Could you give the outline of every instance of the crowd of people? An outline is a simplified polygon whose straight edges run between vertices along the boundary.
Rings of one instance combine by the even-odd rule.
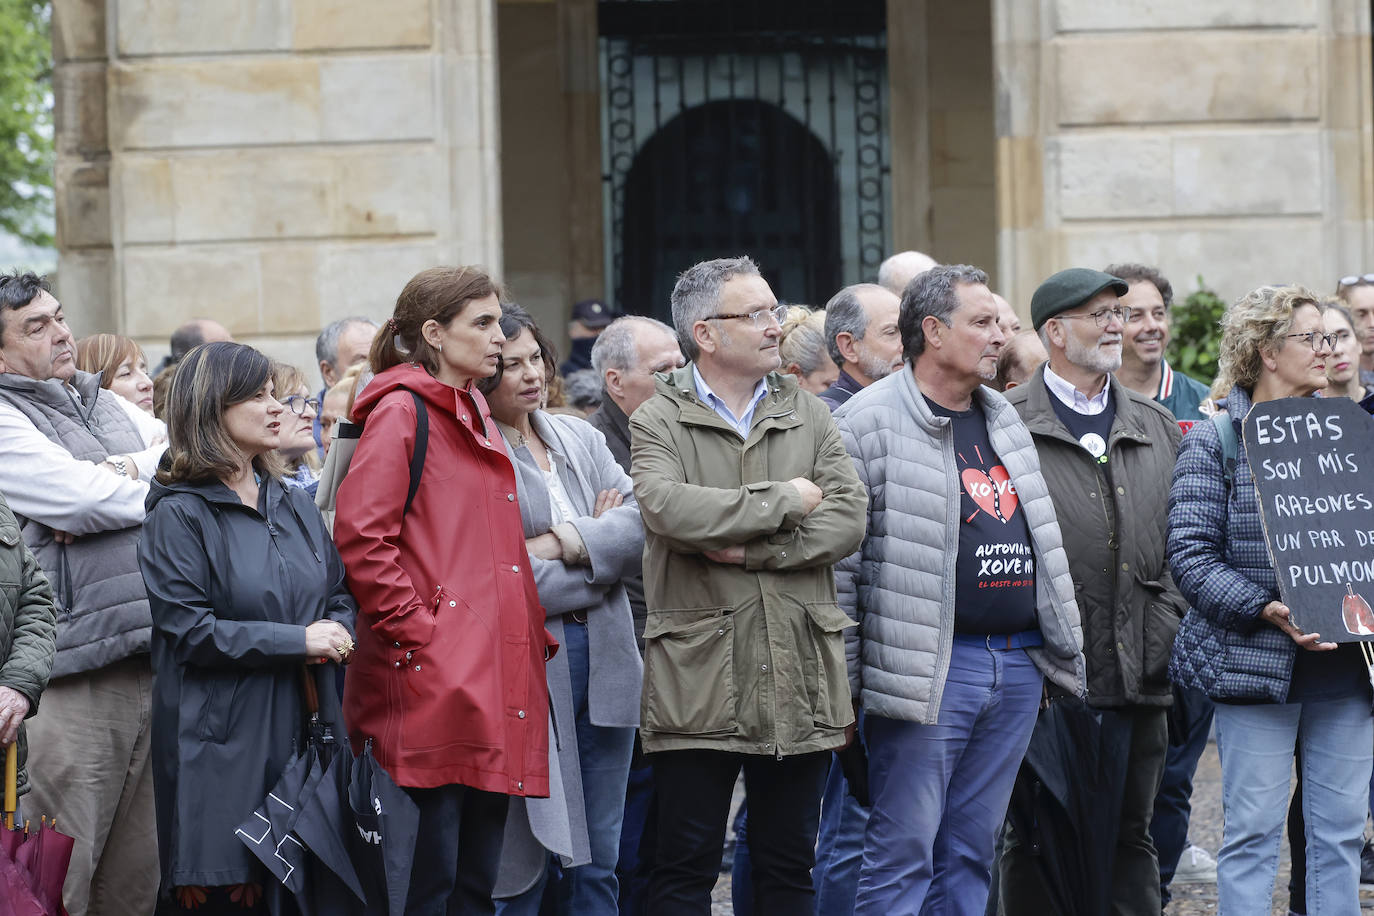
[[[179,328],[155,372],[134,340],[107,333],[77,339],[45,280],[28,272],[0,278],[0,745],[18,744],[21,817],[52,816],[77,840],[64,891],[71,915],[291,912],[236,829],[270,791],[312,728],[333,727],[356,755],[367,747],[419,812],[405,913],[705,915],[732,836],[736,914],[1052,914],[1065,892],[1043,832],[1051,787],[1079,783],[1080,811],[1112,812],[1109,834],[1093,837],[1095,878],[1075,890],[1086,912],[1158,916],[1176,880],[1215,879],[1223,916],[1269,913],[1285,818],[1294,844],[1293,913],[1356,914],[1374,776],[1374,695],[1359,648],[1299,629],[1281,600],[1240,426],[1253,404],[1288,397],[1350,397],[1374,414],[1374,274],[1342,278],[1331,300],[1298,286],[1259,286],[1226,309],[1218,377],[1208,386],[1167,363],[1173,288],[1155,268],[1133,263],[1060,270],[1037,287],[1021,319],[981,270],[903,251],[817,309],[784,304],[748,256],[691,264],[671,291],[672,326],[587,299],[571,309],[572,354],[561,366],[549,333],[480,268],[429,268],[408,281],[385,321],[346,317],[319,333],[315,373],[273,361],[206,318]],[[1191,779],[1215,721],[1226,824],[1216,861],[1188,843]],[[1069,752],[1031,764],[1027,749],[1060,740],[1065,723],[1088,723],[1115,777],[1086,779],[1106,764]]]

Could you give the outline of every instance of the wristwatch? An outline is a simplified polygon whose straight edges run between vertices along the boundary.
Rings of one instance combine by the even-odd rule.
[[[110,456],[105,459],[106,463],[110,464],[118,476],[129,477],[128,472],[127,461],[124,457]]]

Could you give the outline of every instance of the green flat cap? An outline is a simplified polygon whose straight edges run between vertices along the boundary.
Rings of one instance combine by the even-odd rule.
[[[1087,301],[1108,287],[1112,287],[1119,296],[1129,292],[1129,286],[1124,280],[1101,271],[1085,268],[1069,268],[1058,272],[1043,281],[1032,296],[1031,305],[1031,316],[1034,329],[1038,331],[1047,320]]]

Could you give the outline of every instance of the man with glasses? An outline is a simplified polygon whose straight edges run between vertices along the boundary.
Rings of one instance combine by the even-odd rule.
[[[1096,799],[1089,807],[1120,810],[1111,879],[1113,913],[1157,916],[1161,911],[1159,865],[1149,829],[1168,744],[1166,713],[1173,699],[1167,669],[1173,637],[1185,608],[1165,561],[1167,499],[1181,433],[1172,413],[1150,398],[1126,388],[1111,374],[1120,368],[1127,317],[1119,297],[1130,291],[1124,280],[1096,270],[1075,267],[1052,275],[1034,292],[1031,314],[1050,360],[1025,384],[1006,394],[1031,433],[1058,517],[1083,626],[1089,703],[1100,711],[1102,727],[1118,734],[1129,747],[1120,797]],[[1008,829],[1001,867],[1003,903],[1007,914],[1041,914],[1054,909],[1042,885],[1029,840]]]
[[[1374,274],[1362,274],[1342,277],[1338,284],[1337,295],[1350,311],[1355,332],[1360,341],[1361,351],[1359,378],[1366,389],[1374,389]]]
[[[1161,897],[1166,906],[1171,898],[1170,884],[1216,883],[1216,862],[1208,852],[1188,842],[1192,780],[1209,735],[1214,709],[1211,700],[1200,691],[1174,686],[1174,706],[1170,721],[1171,735],[1161,787],[1156,798],[1150,833],[1157,849],[1161,878]],[[1170,339],[1169,311],[1173,295],[1172,285],[1158,270],[1141,264],[1127,263],[1108,266],[1105,272],[1127,281],[1130,290],[1120,300],[1129,311],[1123,337],[1122,364],[1115,377],[1126,387],[1169,408],[1184,433],[1196,422],[1205,418],[1200,406],[1209,396],[1208,386],[1174,370],[1163,356]]]
[[[679,276],[671,297],[673,319],[688,366],[657,377],[654,394],[630,417],[632,474],[646,533],[644,577],[647,609],[641,739],[654,769],[659,839],[646,910],[660,916],[709,916],[735,780],[742,769],[749,808],[749,835],[756,914],[802,914],[814,908],[811,873],[822,789],[832,752],[852,739],[854,716],[845,669],[844,630],[854,624],[836,606],[832,565],[857,548],[865,529],[866,497],[826,406],[778,370],[781,307],[753,261],[745,257],[699,262]]]

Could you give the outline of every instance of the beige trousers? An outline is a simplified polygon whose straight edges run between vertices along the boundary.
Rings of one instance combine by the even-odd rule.
[[[149,916],[154,912],[160,876],[150,752],[150,712],[152,673],[148,655],[139,655],[97,670],[52,681],[41,696],[38,714],[27,723],[31,793],[24,798],[25,816],[35,823],[42,814],[57,819],[57,830],[75,837],[75,846],[64,888],[64,902],[71,916]]]

